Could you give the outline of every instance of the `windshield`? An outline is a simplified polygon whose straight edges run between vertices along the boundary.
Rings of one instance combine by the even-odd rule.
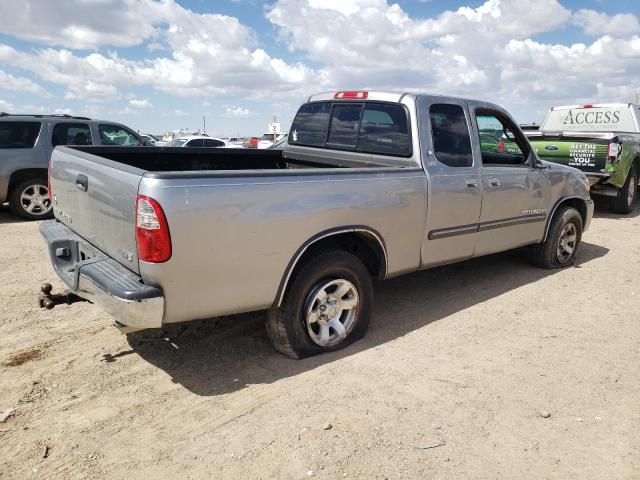
[[[565,131],[603,131],[636,132],[636,128],[631,111],[627,105],[615,107],[603,107],[555,109],[550,111],[540,129],[542,130]]]
[[[171,147],[182,147],[187,141],[187,139],[182,138],[178,138],[176,139],[175,139],[166,144],[166,146]]]

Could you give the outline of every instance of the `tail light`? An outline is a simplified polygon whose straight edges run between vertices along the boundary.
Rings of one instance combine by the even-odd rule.
[[[340,92],[336,92],[334,96],[334,99],[367,99],[368,97],[368,92],[364,91],[344,91]]]
[[[138,259],[142,261],[153,263],[161,263],[167,261],[171,257],[172,251],[170,234],[165,215],[161,207],[155,199],[142,195],[138,195],[136,202],[136,236]]]
[[[499,153],[503,153],[505,147],[505,143],[503,139],[500,139],[498,143],[497,152]]]
[[[617,138],[616,138],[609,140],[607,156],[610,161],[617,159],[618,156],[621,150],[621,145],[617,142]],[[613,160],[612,159],[613,156]]]

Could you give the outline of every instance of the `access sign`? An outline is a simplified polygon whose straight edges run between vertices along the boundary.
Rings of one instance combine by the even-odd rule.
[[[633,117],[629,109],[622,107],[593,107],[555,108],[550,111],[540,130],[551,131],[606,131],[635,132],[635,125]]]

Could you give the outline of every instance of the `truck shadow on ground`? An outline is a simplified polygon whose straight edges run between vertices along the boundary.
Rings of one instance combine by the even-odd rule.
[[[380,345],[440,320],[446,320],[450,315],[513,290],[533,283],[547,276],[556,274],[560,270],[541,270],[528,265],[525,251],[520,249],[411,274],[377,284],[373,317],[366,337],[345,349],[297,361],[289,359],[275,352],[269,343],[263,323],[264,313],[255,313],[228,317],[215,321],[198,321],[174,326],[160,333],[142,332],[128,335],[128,343],[142,358],[168,373],[172,379],[194,393],[205,396],[218,395],[239,390],[248,385],[271,383]],[[609,249],[583,241],[576,263],[571,268],[579,268],[584,264],[606,255]]]
[[[13,213],[10,209],[8,205],[0,205],[0,224],[6,224],[21,223],[29,221],[26,220]]]
[[[628,214],[622,214],[611,212],[609,204],[609,198],[604,197],[593,196],[595,207],[593,218],[604,218],[622,220],[640,216],[640,196],[637,196],[634,210]]]

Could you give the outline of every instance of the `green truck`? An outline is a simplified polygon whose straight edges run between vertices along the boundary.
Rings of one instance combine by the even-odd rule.
[[[591,194],[609,197],[611,211],[616,213],[627,214],[633,210],[637,195],[640,170],[640,106],[629,103],[593,104],[552,107],[538,131],[528,131],[524,132],[540,158],[552,162],[575,167],[584,172],[589,179],[591,186]]]

